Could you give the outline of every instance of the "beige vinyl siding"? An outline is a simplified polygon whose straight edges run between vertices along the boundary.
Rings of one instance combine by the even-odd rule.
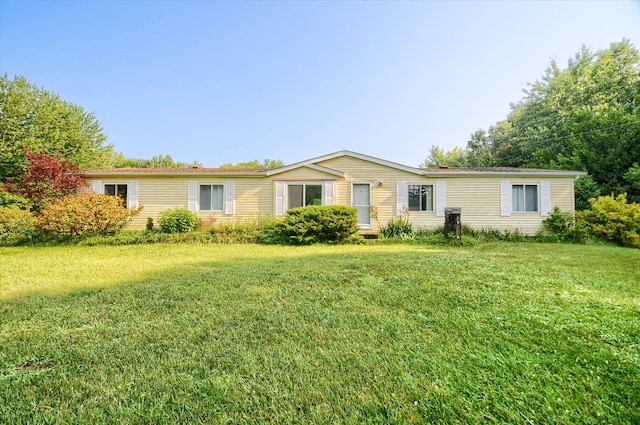
[[[570,178],[559,179],[550,179],[552,187],[551,190],[551,209],[557,206],[564,212],[573,212],[575,208],[574,180]]]
[[[235,214],[231,215],[226,214],[222,211],[197,211],[198,216],[204,219],[215,218],[217,222],[236,222],[240,220],[252,218],[262,215],[272,214],[273,206],[271,180],[263,178],[237,178],[233,179],[201,177],[174,177],[168,176],[156,177],[136,176],[137,178],[116,179],[102,178],[89,179],[89,186],[82,192],[90,192],[93,180],[102,180],[103,184],[107,183],[121,183],[125,184],[134,179],[138,181],[138,204],[143,207],[141,212],[126,228],[134,230],[140,230],[145,228],[148,216],[154,218],[156,226],[158,217],[161,212],[174,207],[188,208],[188,181],[195,181],[199,184],[219,184],[224,185],[226,180],[233,180],[235,184]]]
[[[188,208],[188,192],[187,179],[166,177],[160,178],[146,177],[138,178],[138,202],[143,208],[140,214],[132,220],[128,228],[137,230],[145,228],[148,217],[153,217],[157,224],[157,218],[160,212],[168,209],[177,207]],[[103,181],[108,181],[104,178]]]
[[[248,178],[246,179],[237,179],[235,188],[236,206],[236,216],[242,219],[254,217],[261,215],[273,215],[273,184],[271,180],[267,178]],[[227,217],[228,220],[233,220],[233,217]]]
[[[525,178],[488,176],[480,178],[447,178],[447,207],[462,207],[462,223],[476,229],[491,228],[495,229],[513,231],[517,230],[525,234],[534,234],[541,230],[545,217],[538,212],[513,212],[507,217],[500,215],[501,198],[500,193],[500,181],[507,180],[512,184],[535,184],[539,186],[538,193],[540,198],[540,185],[542,180],[549,180],[551,187],[551,208],[558,206],[564,211],[573,211],[573,178]],[[542,202],[539,201],[539,209]]]
[[[372,184],[372,205],[378,208],[378,222],[372,220],[372,227],[376,229],[380,226],[386,225],[391,218],[397,216],[396,181],[417,181],[435,184],[435,180],[430,180],[415,174],[348,156],[344,156],[325,161],[317,164],[329,168],[344,171],[347,179],[336,182],[336,204],[351,206],[351,182]],[[382,180],[382,185],[377,184]]]
[[[513,213],[508,217],[501,217],[500,212],[501,201],[500,192],[500,180],[507,180],[514,184],[535,184],[539,186],[539,197],[541,180],[549,180],[551,187],[551,209],[557,205],[564,211],[574,211],[573,178],[569,177],[556,178],[548,177],[523,178],[516,176],[488,176],[461,177],[445,174],[435,177],[426,177],[347,156],[343,156],[322,162],[317,164],[346,172],[346,180],[336,182],[336,204],[351,205],[351,182],[370,182],[372,186],[372,205],[376,206],[378,211],[378,222],[372,221],[373,228],[386,225],[390,218],[397,217],[397,199],[396,186],[398,181],[403,181],[409,184],[432,184],[436,190],[436,181],[444,182],[446,186],[446,207],[462,207],[462,223],[475,228],[492,228],[501,230],[518,231],[528,234],[536,234],[542,227],[542,222],[546,217],[541,216],[540,212],[522,213]],[[414,227],[436,228],[444,225],[444,217],[437,216],[435,212],[411,211],[408,217]],[[378,185],[378,180],[382,180],[382,185]],[[434,190],[434,199],[438,195]]]
[[[271,177],[273,180],[280,181],[316,181],[333,180],[341,178],[333,174],[331,174],[305,167],[301,167],[293,170],[281,173],[276,174]]]
[[[334,204],[351,206],[352,183],[370,183],[372,191],[372,204],[377,210],[377,220],[371,219],[372,228],[376,229],[387,224],[390,219],[398,216],[398,182],[409,184],[430,184],[434,186],[434,202],[439,196],[439,182],[446,186],[446,207],[462,207],[462,223],[478,229],[489,228],[514,231],[518,230],[527,234],[533,234],[539,231],[545,218],[538,212],[513,212],[508,216],[501,216],[501,181],[508,181],[512,184],[538,184],[539,199],[541,194],[540,186],[543,179],[550,182],[550,208],[557,206],[563,211],[574,212],[574,189],[572,177],[521,177],[517,174],[490,174],[469,176],[443,171],[430,177],[346,155],[316,163],[321,166],[343,172],[345,177],[304,166],[270,176],[207,175],[155,176],[130,174],[116,178],[105,175],[93,177],[84,191],[91,191],[93,180],[99,180],[103,183],[128,183],[133,180],[138,181],[138,204],[144,207],[141,214],[133,220],[129,228],[144,229],[148,217],[153,217],[157,224],[158,215],[164,210],[175,207],[189,208],[189,181],[195,181],[199,184],[223,184],[227,181],[234,181],[235,214],[226,214],[222,211],[202,211],[197,214],[203,218],[214,218],[219,222],[235,222],[275,213],[275,189],[277,181],[323,182],[332,181],[335,189]],[[437,228],[444,225],[444,217],[436,215],[436,211],[409,211],[409,219],[415,227]],[[539,208],[543,205],[540,199]]]
[[[226,181],[232,180],[234,184],[235,214],[227,214],[223,211],[197,211],[198,216],[204,219],[208,219],[215,218],[216,222],[223,223],[236,223],[262,215],[267,215],[272,214],[272,202],[271,195],[272,191],[270,183],[267,179],[261,178],[252,178],[236,177],[235,179],[227,178],[218,178],[199,177],[184,179],[185,194],[187,190],[187,181],[191,180],[197,182],[197,187],[202,184],[215,184],[224,185]]]

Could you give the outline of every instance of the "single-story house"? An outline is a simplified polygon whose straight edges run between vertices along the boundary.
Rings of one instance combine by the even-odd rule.
[[[394,217],[406,216],[415,227],[435,228],[444,224],[445,207],[460,207],[462,223],[475,228],[489,228],[533,234],[541,230],[542,222],[556,206],[567,212],[574,212],[574,179],[585,173],[576,171],[506,168],[416,168],[354,152],[344,150],[274,169],[227,169],[198,167],[183,169],[118,169],[87,171],[86,176],[94,192],[121,196],[129,207],[144,206],[142,213],[128,226],[132,229],[144,229],[148,217],[157,218],[160,212],[175,207],[183,207],[195,212],[203,219],[215,218],[217,222],[239,222],[262,215],[283,216],[289,208],[310,205],[347,205],[357,208],[360,228],[375,231]]]

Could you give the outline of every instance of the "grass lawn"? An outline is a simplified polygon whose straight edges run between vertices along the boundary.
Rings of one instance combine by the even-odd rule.
[[[640,249],[526,243],[483,245],[466,248],[393,245],[282,247],[247,245],[156,245],[113,247],[54,247],[0,248],[0,423],[298,423],[480,423],[640,423]]]

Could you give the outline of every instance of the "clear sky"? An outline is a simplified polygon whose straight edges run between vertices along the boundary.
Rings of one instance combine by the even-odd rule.
[[[0,0],[0,73],[24,75],[29,81],[95,113],[115,149],[128,157],[147,158],[158,154],[171,155],[176,161],[199,161],[206,166],[257,159],[282,159],[286,164],[345,149],[415,166],[425,159],[432,144],[447,149],[465,145],[471,133],[505,118],[512,104],[521,98],[528,83],[540,78],[553,58],[563,65],[584,45],[598,51],[625,38],[640,48],[640,1],[495,2],[381,1],[20,1]]]

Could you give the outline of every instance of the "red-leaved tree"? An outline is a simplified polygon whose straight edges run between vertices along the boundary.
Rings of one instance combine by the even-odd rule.
[[[26,170],[20,177],[7,178],[5,187],[7,191],[30,199],[34,211],[38,212],[44,208],[49,201],[77,193],[77,189],[87,184],[84,175],[79,167],[56,156],[52,156],[44,153],[26,152],[27,161]]]

